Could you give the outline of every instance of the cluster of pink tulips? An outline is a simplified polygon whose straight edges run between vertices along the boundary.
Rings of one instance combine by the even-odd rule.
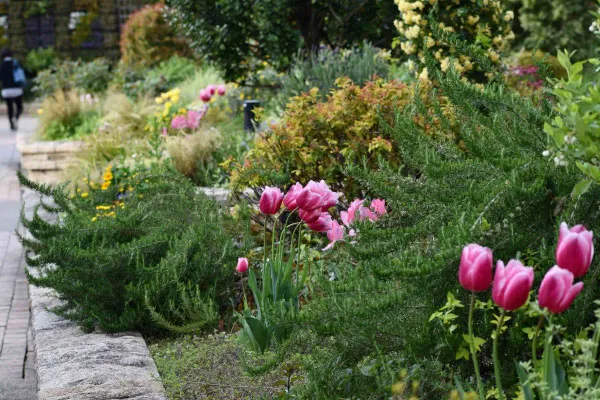
[[[208,85],[207,87],[201,90],[199,96],[200,100],[201,100],[206,103],[210,102],[214,95],[217,94],[220,96],[224,96],[226,93],[226,87],[223,85],[217,85],[219,86],[212,85]]]
[[[343,226],[330,215],[329,210],[338,204],[339,194],[332,191],[323,180],[319,182],[311,181],[304,186],[296,182],[285,195],[279,188],[266,187],[261,196],[259,203],[259,210],[266,215],[274,215],[278,213],[281,207],[282,203],[289,212],[297,211],[300,218],[310,229],[316,232],[326,232],[330,243],[325,249],[331,248],[336,242],[345,239],[345,228],[349,229],[348,236],[356,236],[356,231],[350,227],[356,221],[362,221],[366,220],[377,221],[386,211],[385,201],[380,199],[373,200],[369,207],[364,206],[365,200],[355,199],[346,211],[341,211],[340,216]]]
[[[526,303],[534,280],[533,268],[524,266],[519,260],[510,260],[506,265],[499,259],[492,281],[493,257],[491,249],[475,244],[469,244],[463,250],[458,274],[460,285],[473,293],[469,318],[469,335],[471,339],[471,351],[478,382],[480,397],[484,398],[475,351],[473,346],[472,323],[472,316],[475,293],[485,291],[492,285],[492,300],[503,309],[494,340],[494,363],[499,399],[503,398],[500,379],[499,365],[497,355],[497,342],[506,311],[516,310]],[[593,240],[593,233],[580,224],[569,229],[567,224],[563,222],[560,227],[558,243],[556,251],[556,265],[547,272],[541,283],[538,295],[538,303],[541,309],[545,309],[555,314],[561,313],[568,309],[583,287],[583,282],[574,283],[575,278],[583,276],[589,270],[594,253]],[[533,358],[536,352],[534,338]]]
[[[178,115],[173,118],[171,122],[171,128],[175,130],[194,130],[198,128],[200,124],[201,119],[206,114],[204,110],[200,111],[190,110],[186,114],[182,115]]]

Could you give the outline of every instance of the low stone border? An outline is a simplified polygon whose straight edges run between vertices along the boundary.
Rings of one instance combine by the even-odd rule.
[[[20,160],[22,172],[30,179],[39,183],[56,184],[62,181],[64,171],[74,160],[76,153],[81,150],[84,142],[76,141],[33,141],[33,133],[18,132],[16,138],[17,148],[21,156]]]
[[[144,340],[139,333],[106,334],[101,332],[85,333],[73,322],[58,316],[48,310],[61,304],[52,290],[30,285],[30,297],[32,317],[32,329],[35,345],[36,367],[38,378],[38,400],[99,400],[120,399],[143,400],[166,400],[165,390],[160,380],[158,372]],[[31,218],[33,208],[39,201],[39,197],[35,192],[25,189],[23,193],[23,200],[27,217]],[[45,219],[51,218],[40,210],[40,216]],[[21,233],[26,234],[21,227]]]

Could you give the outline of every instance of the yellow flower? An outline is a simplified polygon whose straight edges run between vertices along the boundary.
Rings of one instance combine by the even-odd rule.
[[[507,11],[504,17],[504,20],[508,22],[514,19],[514,12],[512,11]]]
[[[101,190],[105,191],[106,190],[109,188],[111,183],[109,182],[104,182],[101,186]]]
[[[97,211],[98,210],[107,211],[112,209],[112,206],[106,205],[100,205],[96,206]]]
[[[244,93],[240,93],[239,99],[242,100],[243,100],[245,96],[244,97]]]
[[[84,192],[79,195],[83,198],[87,198],[89,195],[89,193],[88,192]]]
[[[473,16],[469,15],[467,21],[468,24],[470,25],[474,25],[479,21],[480,17],[478,16]]]
[[[43,114],[44,110],[41,108],[37,110],[37,114],[39,115]]]
[[[91,220],[92,222],[96,222],[98,218],[97,217],[98,216],[93,217]]]
[[[162,104],[163,100],[163,98],[161,97],[157,97],[156,96],[155,101],[158,104]]]
[[[170,109],[172,105],[172,102],[171,101],[167,101],[165,104],[165,109]]]

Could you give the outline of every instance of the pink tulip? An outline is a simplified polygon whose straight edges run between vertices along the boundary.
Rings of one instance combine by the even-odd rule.
[[[385,200],[379,199],[376,199],[372,200],[370,208],[376,213],[381,216],[382,215],[386,214],[386,205]]]
[[[378,220],[379,219],[379,215],[372,211],[368,208],[363,206],[359,210],[359,217],[360,221],[363,221],[367,219],[374,222]]]
[[[332,192],[324,181],[322,180],[318,183],[311,180],[298,195],[296,199],[298,207],[307,211],[312,211],[318,209],[325,211],[337,204],[339,194]]]
[[[475,292],[479,292],[487,290],[490,286],[492,282],[492,277],[493,259],[492,252],[489,248],[481,246],[477,244],[469,244],[463,248],[458,275],[460,284],[467,290]]]
[[[566,311],[570,306],[573,301],[583,288],[583,281],[573,285],[574,277],[571,271],[555,266],[546,273],[539,290],[538,303],[541,308],[546,308],[551,312],[557,314]]]
[[[249,264],[247,258],[238,258],[238,262],[237,264],[236,271],[239,273],[245,273],[248,269]]]
[[[215,94],[217,89],[215,85],[208,85],[205,90],[212,96]]]
[[[331,225],[331,229],[327,232],[327,236],[330,241],[330,243],[322,250],[328,250],[333,247],[336,242],[339,241],[343,240],[344,236],[344,227],[339,224],[336,220],[333,220]]]
[[[262,213],[266,215],[272,215],[276,214],[279,210],[284,197],[283,194],[279,188],[271,187],[266,186],[261,196],[259,203],[259,208]]]
[[[319,218],[315,221],[307,224],[310,229],[316,232],[326,232],[332,229],[332,225],[333,221],[329,213],[325,212],[322,212]]]
[[[524,266],[519,260],[510,260],[506,266],[500,259],[497,263],[493,284],[492,293],[492,297],[495,303],[506,310],[511,311],[520,308],[527,300],[534,278],[534,273],[533,268]]]
[[[205,113],[202,111],[189,110],[187,114],[187,127],[192,130],[194,130],[198,128],[200,123],[200,121],[203,117]]]
[[[360,215],[360,210],[363,206],[364,200],[355,199],[350,205],[347,211],[340,212],[340,216],[343,224],[349,227],[355,220],[358,212]]]
[[[225,85],[219,85],[217,89],[217,93],[221,96],[224,96],[226,93],[226,89]]]
[[[199,99],[200,98],[204,103],[210,102],[212,96],[211,96],[210,92],[205,89],[204,89],[200,91]]]
[[[290,188],[284,197],[283,202],[288,211],[292,211],[298,208],[297,203],[297,198],[299,193],[303,190],[303,186],[299,183],[296,183],[295,185]]]
[[[558,266],[572,272],[575,277],[580,277],[586,274],[591,264],[594,252],[593,239],[593,232],[588,230],[582,225],[577,225],[569,229],[567,224],[564,221],[560,226],[558,243],[556,251],[556,259]]]
[[[187,126],[187,121],[185,116],[183,115],[177,115],[172,119],[171,124],[171,128],[177,130],[185,129]]]
[[[299,216],[303,221],[307,223],[311,223],[317,221],[320,217],[322,212],[319,209],[311,211],[306,211],[302,209],[299,209]]]

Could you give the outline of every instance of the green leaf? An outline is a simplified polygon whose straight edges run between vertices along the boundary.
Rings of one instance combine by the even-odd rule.
[[[523,366],[516,362],[516,367],[520,383],[521,383],[521,387],[523,391],[524,400],[534,400],[535,398],[534,393],[528,381],[529,377],[527,371],[523,367]]]
[[[457,351],[455,357],[456,360],[461,360],[459,359],[464,358],[465,360],[469,360],[470,358],[470,354],[468,350],[464,347],[461,346]]]
[[[591,180],[587,179],[583,179],[577,183],[573,189],[572,194],[571,194],[573,198],[576,198],[584,194],[590,189],[592,182]]]

